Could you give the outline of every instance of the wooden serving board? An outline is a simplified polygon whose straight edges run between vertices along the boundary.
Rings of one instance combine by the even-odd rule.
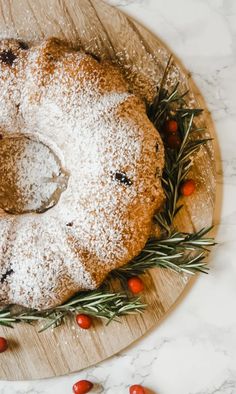
[[[144,96],[148,95],[148,80],[152,84],[159,83],[168,58],[171,51],[157,38],[140,25],[115,8],[99,0],[0,0],[0,37],[13,37],[32,42],[53,36],[68,40],[97,55],[117,61],[131,75],[136,91]],[[147,288],[145,297],[149,307],[143,315],[133,316],[122,319],[122,324],[114,322],[106,326],[98,320],[89,331],[81,331],[72,320],[61,327],[38,334],[37,329],[27,325],[19,325],[14,329],[0,328],[0,335],[9,338],[10,350],[0,355],[0,378],[12,380],[44,378],[61,375],[80,370],[107,358],[120,351],[145,334],[149,329],[158,324],[174,305],[189,283],[189,278],[164,270],[156,269],[146,276]],[[184,209],[178,214],[177,226],[182,230],[198,229],[212,224],[215,196],[215,168],[214,149],[211,143],[207,145],[196,158],[192,172],[198,186],[196,193],[184,201]],[[205,104],[200,93],[188,73],[175,57],[175,73],[180,80],[182,89],[189,88],[192,102],[196,101],[196,106],[205,108]],[[206,110],[201,121],[207,126],[209,135],[214,136],[213,126],[209,112]]]

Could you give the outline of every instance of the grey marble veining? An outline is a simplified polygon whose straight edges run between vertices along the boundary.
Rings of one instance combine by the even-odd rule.
[[[0,382],[0,394],[64,394],[72,392],[71,388],[74,382],[84,377],[98,383],[93,393],[120,394],[128,393],[128,385],[140,382],[157,394],[236,394],[236,315],[235,311],[236,299],[236,180],[236,101],[235,97],[236,77],[236,0],[111,0],[110,3],[117,6],[140,21],[155,33],[163,38],[189,69],[203,94],[214,119],[223,163],[217,162],[218,182],[224,189],[223,203],[220,223],[218,227],[218,239],[220,243],[211,255],[211,271],[209,276],[201,276],[180,304],[160,326],[130,348],[117,356],[83,372],[65,377],[32,382]]]

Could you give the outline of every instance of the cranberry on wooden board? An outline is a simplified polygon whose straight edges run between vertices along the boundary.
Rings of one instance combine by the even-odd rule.
[[[196,188],[196,185],[194,180],[191,179],[183,181],[180,187],[180,191],[183,196],[189,196],[193,194]]]
[[[132,394],[146,394],[146,392],[144,388],[142,387],[144,386],[138,385],[132,385],[129,389],[129,393]]]
[[[0,353],[4,352],[6,351],[8,347],[8,343],[6,339],[4,337],[0,337]]]
[[[79,326],[80,327],[84,329],[88,329],[90,328],[92,324],[92,320],[91,317],[85,314],[78,314],[76,317],[76,321]]]
[[[143,291],[144,289],[144,284],[141,278],[137,277],[130,277],[127,282],[129,290],[134,294],[137,294]]]
[[[73,386],[73,390],[74,394],[85,394],[89,392],[93,388],[93,384],[89,381],[85,380],[83,380],[76,382]]]
[[[164,132],[168,134],[173,134],[177,133],[178,129],[178,124],[176,120],[172,119],[165,121],[164,126]]]

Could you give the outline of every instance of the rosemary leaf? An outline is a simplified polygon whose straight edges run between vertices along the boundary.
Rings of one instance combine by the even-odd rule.
[[[39,332],[41,332],[51,327],[56,327],[62,323],[67,316],[79,313],[85,313],[92,316],[105,319],[109,322],[118,317],[129,314],[137,313],[141,313],[144,309],[146,305],[137,297],[130,297],[125,293],[119,293],[97,290],[90,292],[80,292],[72,299],[60,306],[56,307],[53,309],[44,311],[30,310],[28,315],[27,311],[22,313],[11,313],[11,309],[0,312],[0,325],[5,326],[12,327],[14,323],[20,323],[24,322],[31,323],[43,319],[45,322]]]

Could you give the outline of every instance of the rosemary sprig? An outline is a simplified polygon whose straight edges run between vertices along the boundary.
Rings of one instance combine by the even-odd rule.
[[[24,322],[32,324],[33,322],[42,320],[45,322],[39,331],[41,332],[51,327],[55,327],[61,324],[67,316],[79,313],[84,313],[88,315],[98,317],[107,320],[108,323],[120,316],[137,313],[141,313],[144,309],[146,305],[137,297],[130,298],[126,293],[120,293],[110,292],[106,290],[101,292],[101,289],[89,292],[81,292],[62,305],[45,311],[30,310],[26,310],[22,312],[13,313],[9,307],[0,312],[0,325],[11,327],[15,324]]]
[[[160,240],[154,238],[149,240],[140,254],[128,264],[111,272],[110,277],[120,280],[124,286],[129,277],[138,276],[145,273],[148,269],[160,267],[168,269],[180,273],[187,273],[192,275],[198,272],[202,272],[207,273],[208,269],[204,260],[209,247],[215,245],[214,239],[204,237],[210,230],[212,228],[207,228],[191,234],[180,232],[175,232],[168,236],[167,238]]]
[[[179,85],[178,81],[170,93],[166,90],[164,89],[157,93],[157,95],[154,99],[153,103],[150,106],[147,111],[149,118],[157,129],[160,129],[160,125],[164,124],[164,120],[169,112],[170,106],[177,102],[183,104],[184,102],[184,98],[188,93],[188,91],[184,92],[183,94],[179,94],[178,89]]]
[[[197,109],[182,108],[178,111],[177,111],[175,116],[178,122],[178,124],[182,141],[180,147],[174,150],[166,148],[165,166],[164,168],[162,180],[163,188],[165,192],[166,200],[162,211],[155,215],[156,222],[170,235],[173,221],[176,215],[183,206],[178,205],[180,194],[179,192],[181,183],[187,176],[192,165],[192,158],[199,150],[201,146],[207,143],[211,139],[207,138],[193,138],[193,133],[195,135],[204,130],[201,128],[196,128],[194,125],[194,117],[199,115],[203,110]],[[167,109],[170,113],[171,108]],[[168,112],[166,108],[166,117]]]
[[[163,173],[162,182],[166,197],[166,200],[162,211],[158,213],[155,217],[156,222],[170,235],[173,221],[176,215],[183,206],[178,205],[180,184],[187,175],[192,165],[192,157],[196,154],[200,147],[208,142],[209,138],[196,138],[196,134],[201,133],[205,129],[195,127],[194,122],[194,118],[202,113],[202,109],[192,108],[186,107],[185,97],[189,92],[179,93],[179,84],[178,80],[170,92],[165,88],[167,76],[172,66],[172,57],[170,57],[165,68],[161,82],[155,98],[147,110],[149,118],[157,129],[161,132],[165,121],[170,118],[175,118],[178,124],[181,140],[181,144],[179,148],[174,150],[166,147],[165,158],[165,165]]]

